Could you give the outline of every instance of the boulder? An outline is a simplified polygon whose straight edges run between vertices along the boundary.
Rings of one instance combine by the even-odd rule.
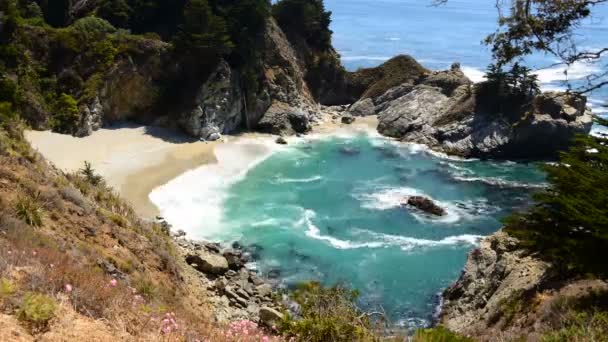
[[[206,274],[217,275],[221,275],[227,272],[229,268],[228,262],[224,256],[202,251],[195,254],[193,253],[187,255],[185,259],[188,264],[193,266],[197,270],[201,272]]]
[[[354,117],[350,115],[345,115],[341,117],[341,123],[346,124],[351,124],[356,120],[355,117]]]
[[[262,307],[259,312],[260,320],[261,323],[268,327],[271,327],[277,324],[282,321],[284,317],[283,314],[276,310],[268,307]]]
[[[444,216],[446,213],[446,211],[435,203],[435,202],[428,198],[421,196],[412,196],[407,199],[407,204],[416,208],[428,214],[439,216]]]
[[[371,98],[365,98],[358,101],[351,106],[348,110],[348,114],[355,116],[370,116],[376,114],[375,107],[374,103]]]
[[[241,250],[233,249],[229,249],[225,251],[224,250],[223,255],[226,259],[231,270],[237,270],[243,267],[244,267],[244,263],[242,259],[243,254]]]
[[[270,108],[266,112],[258,124],[258,129],[264,132],[280,135],[293,135],[297,133],[306,133],[312,129],[308,115],[301,109],[293,107],[285,103],[278,102],[274,102]]]
[[[274,141],[278,144],[282,145],[286,145],[288,144],[287,140],[283,137],[279,137]]]

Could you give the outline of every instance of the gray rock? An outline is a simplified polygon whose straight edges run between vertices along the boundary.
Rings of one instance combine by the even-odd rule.
[[[258,129],[264,132],[280,135],[293,135],[297,133],[304,133],[309,131],[312,129],[308,115],[302,109],[294,107],[282,102],[274,102],[261,119],[258,125]]]
[[[502,311],[505,302],[528,290],[538,287],[549,269],[549,264],[534,258],[518,248],[518,241],[502,231],[500,231],[482,240],[479,247],[470,252],[463,272],[458,280],[443,292],[444,303],[440,317],[440,323],[451,330],[465,334],[475,334],[487,331],[489,326],[496,324],[492,320],[499,316]]]
[[[286,145],[288,144],[287,140],[283,137],[279,137],[274,141],[278,144],[282,145]]]
[[[271,285],[267,284],[262,284],[258,286],[257,285],[256,289],[258,296],[262,297],[266,297],[271,295],[273,291]]]
[[[345,115],[341,117],[341,123],[346,124],[351,124],[356,120],[355,117],[354,117],[350,115]]]
[[[221,60],[212,74],[201,87],[195,100],[195,104],[194,108],[183,114],[179,122],[182,127],[190,134],[196,137],[211,141],[216,140],[220,138],[219,133],[230,133],[235,131],[242,123],[243,101],[243,97],[239,83],[239,77],[230,67],[226,61]]]
[[[380,108],[378,131],[382,134],[405,141],[425,144],[436,150],[465,157],[516,158],[542,158],[553,157],[559,151],[567,148],[573,136],[578,133],[588,133],[592,125],[592,113],[585,108],[586,100],[583,96],[566,95],[561,93],[545,93],[536,97],[531,108],[515,122],[509,117],[499,114],[484,112],[478,105],[477,90],[468,84],[460,85],[448,96],[443,88],[422,84],[413,87],[409,92],[403,91],[404,95],[376,105]],[[392,95],[386,94],[376,99],[392,99]]]
[[[244,266],[244,262],[242,260],[242,254],[243,254],[241,250],[233,249],[228,249],[223,252],[223,255],[226,259],[231,270],[237,270],[243,267]]]
[[[259,312],[260,320],[261,323],[269,327],[271,327],[283,320],[283,314],[276,310],[268,307],[262,307]]]
[[[426,213],[437,216],[444,216],[447,212],[430,199],[422,196],[412,196],[407,199],[407,204],[416,208]]]
[[[223,256],[202,251],[195,254],[188,254],[186,257],[186,262],[202,273],[216,275],[221,275],[227,272],[229,269],[227,260]]]
[[[348,114],[356,117],[359,116],[370,116],[376,114],[375,107],[374,103],[371,98],[367,98],[360,100],[353,104],[348,110]]]

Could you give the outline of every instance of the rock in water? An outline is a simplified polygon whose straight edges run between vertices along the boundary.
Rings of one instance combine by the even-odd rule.
[[[225,273],[229,270],[229,266],[228,262],[224,256],[218,255],[202,251],[196,254],[188,254],[186,257],[186,262],[191,265],[196,269],[201,272],[206,274],[221,275]]]
[[[275,142],[278,144],[285,145],[289,144],[288,143],[287,140],[283,137],[278,137]]]
[[[440,207],[431,200],[425,197],[421,196],[413,196],[408,198],[407,204],[427,213],[437,216],[444,216],[447,212],[442,208]]]
[[[283,320],[283,314],[274,309],[267,307],[262,307],[260,310],[259,314],[260,318],[260,322],[269,327],[270,327],[277,324],[278,323]]]
[[[350,115],[344,115],[343,117],[342,115],[341,122],[344,124],[351,124],[355,121],[355,117],[354,117]]]

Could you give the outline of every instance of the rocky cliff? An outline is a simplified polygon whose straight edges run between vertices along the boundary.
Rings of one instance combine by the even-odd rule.
[[[418,76],[390,89],[381,95],[365,97],[349,107],[349,113],[354,116],[378,115],[379,121],[378,131],[382,134],[404,141],[426,144],[432,148],[450,154],[466,157],[497,158],[543,158],[555,156],[557,151],[565,149],[576,133],[589,133],[593,120],[591,112],[586,106],[586,97],[556,92],[547,92],[530,98],[528,103],[508,113],[498,113],[488,109],[486,103],[495,101],[492,96],[481,92],[481,85],[475,85],[463,74],[458,65],[454,65],[451,70],[436,72],[420,72]]]
[[[470,252],[465,266],[459,279],[444,291],[443,296],[444,301],[438,322],[451,330],[469,336],[473,336],[480,341],[507,341],[521,339],[528,341],[537,341],[546,332],[559,329],[563,319],[567,316],[569,307],[566,303],[581,299],[598,291],[608,290],[608,284],[602,280],[562,279],[553,271],[550,264],[539,259],[522,249],[517,240],[501,230],[481,241],[480,246]]]

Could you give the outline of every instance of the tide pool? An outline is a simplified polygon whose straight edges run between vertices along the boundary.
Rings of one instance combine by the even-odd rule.
[[[301,141],[273,153],[226,188],[221,205],[220,229],[213,229],[207,237],[228,243],[237,240],[254,251],[257,259],[254,265],[263,275],[274,277],[281,286],[288,287],[303,281],[318,280],[327,285],[342,282],[361,291],[361,303],[366,309],[385,310],[393,323],[409,327],[429,325],[438,302],[438,293],[458,277],[466,259],[467,252],[474,247],[480,237],[494,232],[501,226],[500,218],[517,208],[527,205],[531,192],[543,185],[544,177],[535,165],[504,162],[463,161],[435,155],[420,146],[399,144],[384,138],[361,133],[350,137],[328,137]],[[447,216],[431,217],[415,209],[401,206],[410,195],[428,196],[447,209]],[[198,230],[204,231],[207,224],[202,215]]]

